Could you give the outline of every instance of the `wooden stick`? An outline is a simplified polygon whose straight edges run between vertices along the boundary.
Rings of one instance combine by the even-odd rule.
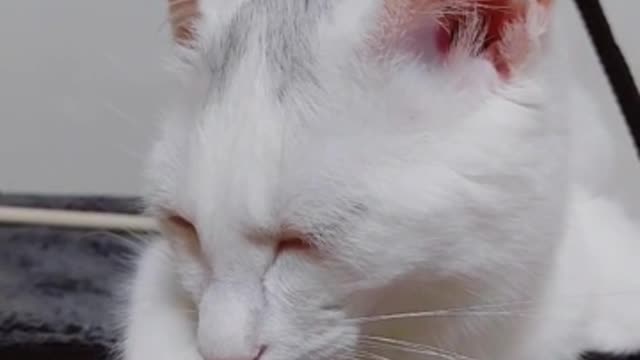
[[[74,228],[113,230],[135,231],[140,232],[156,232],[158,228],[154,219],[147,216],[110,213],[46,209],[18,207],[4,206],[0,206],[0,223],[24,225],[33,225]]]

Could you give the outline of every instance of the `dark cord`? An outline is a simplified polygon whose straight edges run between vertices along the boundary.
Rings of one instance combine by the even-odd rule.
[[[597,52],[601,63],[604,69],[633,138],[636,149],[636,153],[640,155],[640,94],[628,64],[621,50],[616,41],[608,21],[599,0],[574,0],[577,6]]]

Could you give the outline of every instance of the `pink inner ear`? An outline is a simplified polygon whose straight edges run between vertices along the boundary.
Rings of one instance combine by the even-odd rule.
[[[468,12],[462,11],[458,14],[444,15],[437,21],[442,25],[436,35],[437,48],[444,54],[448,54],[460,36],[472,36],[476,46],[481,55],[492,61],[500,74],[508,75],[513,64],[511,62],[516,54],[507,53],[502,43],[505,35],[510,26],[519,23],[525,23],[526,9],[526,1],[508,0],[476,0]],[[473,17],[480,21],[483,26],[482,30],[469,28]],[[479,31],[474,34],[469,34],[468,31]]]
[[[435,52],[445,59],[454,53],[453,49],[467,51],[470,55],[483,57],[491,61],[501,75],[507,77],[513,68],[523,62],[528,54],[531,40],[528,36],[526,23],[528,7],[540,5],[544,8],[548,8],[553,0],[386,0],[386,18],[383,26],[386,39],[404,48],[408,45],[410,51],[419,54]]]

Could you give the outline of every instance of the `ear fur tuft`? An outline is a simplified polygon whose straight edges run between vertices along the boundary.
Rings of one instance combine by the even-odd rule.
[[[194,22],[199,16],[198,0],[169,0],[168,7],[169,5],[169,20],[171,25],[173,37],[176,42],[181,45],[187,45],[194,40]]]
[[[515,69],[525,63],[538,44],[542,35],[546,32],[548,17],[553,0],[386,0],[380,35],[385,47],[400,47],[421,56],[434,53],[444,59],[459,56],[473,56],[485,58],[493,63],[497,71],[502,75],[507,76]]]

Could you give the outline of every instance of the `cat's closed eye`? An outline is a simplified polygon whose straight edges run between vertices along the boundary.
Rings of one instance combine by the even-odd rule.
[[[314,249],[313,245],[306,239],[300,236],[293,236],[289,237],[285,237],[280,240],[279,241],[276,248],[276,254],[280,254],[284,252],[294,251],[297,252],[305,251],[309,251]]]
[[[188,250],[194,253],[199,253],[200,243],[198,232],[196,226],[188,219],[178,214],[170,213],[169,215],[165,216],[161,219],[162,229],[171,236],[173,242],[177,242]]]

